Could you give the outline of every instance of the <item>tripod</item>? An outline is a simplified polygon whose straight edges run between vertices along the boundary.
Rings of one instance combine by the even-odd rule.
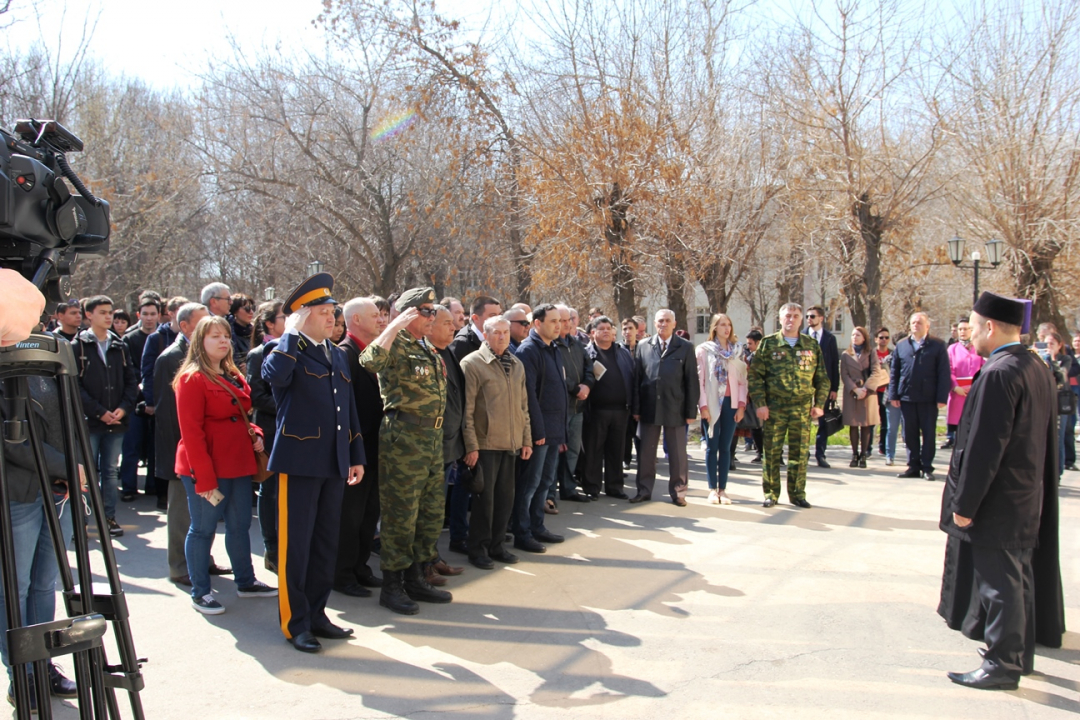
[[[68,343],[48,335],[36,334],[10,348],[0,348],[0,381],[3,391],[4,434],[0,442],[0,579],[3,583],[10,665],[12,669],[17,718],[24,720],[30,717],[29,667],[33,665],[38,709],[42,718],[51,718],[48,660],[58,656],[73,655],[80,716],[83,720],[120,720],[115,690],[126,690],[134,719],[144,719],[139,693],[144,685],[131,634],[128,608],[119,577],[98,484],[97,473],[81,403],[74,355]],[[4,445],[28,440],[33,454],[47,524],[56,556],[68,618],[26,626],[22,622],[9,498],[10,491]],[[77,584],[73,575],[54,502],[51,478],[47,477],[43,430],[30,401],[28,379],[35,376],[53,380],[58,395],[66,472],[68,476]],[[92,518],[98,537],[107,582],[94,587],[85,510]],[[121,660],[116,666],[108,664],[102,639],[110,623]],[[79,458],[84,458],[88,488],[81,493],[79,489]]]

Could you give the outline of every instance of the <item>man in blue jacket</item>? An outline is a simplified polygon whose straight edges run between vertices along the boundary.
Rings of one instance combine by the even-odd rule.
[[[561,354],[554,343],[561,333],[561,315],[553,304],[543,304],[533,310],[530,334],[520,345],[515,354],[524,366],[534,453],[530,459],[521,463],[518,470],[512,524],[515,548],[542,554],[546,549],[542,543],[560,543],[564,538],[548,531],[544,524],[546,499],[555,481],[560,451],[565,451],[568,417],[568,397]]]
[[[942,340],[929,336],[930,321],[925,312],[916,312],[909,319],[910,335],[897,344],[891,358],[889,393],[892,405],[901,409],[904,427],[904,438],[908,454],[908,469],[897,476],[901,478],[924,478],[934,481],[933,464],[936,448],[935,436],[939,409],[945,408],[951,386],[950,367],[946,344]]]
[[[345,480],[354,485],[362,481],[366,456],[351,387],[352,381],[345,351],[328,342],[334,326],[333,278],[326,272],[309,277],[289,296],[282,309],[288,318],[284,335],[264,358],[261,374],[271,387],[277,407],[277,429],[267,469],[278,474],[278,558],[280,626],[287,640],[299,651],[314,653],[322,648],[317,638],[346,639],[354,631],[333,625],[324,612],[333,585]]]

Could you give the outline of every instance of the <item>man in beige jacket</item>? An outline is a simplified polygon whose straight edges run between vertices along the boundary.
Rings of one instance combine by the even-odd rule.
[[[485,339],[480,348],[462,359],[461,368],[465,378],[465,408],[462,428],[466,452],[464,460],[468,466],[481,471],[483,478],[483,490],[474,496],[468,538],[469,562],[481,569],[493,569],[495,559],[505,563],[516,563],[519,559],[503,547],[507,525],[514,505],[516,456],[527,460],[533,451],[523,364],[508,350],[510,342],[510,322],[502,316],[487,319],[483,327]]]

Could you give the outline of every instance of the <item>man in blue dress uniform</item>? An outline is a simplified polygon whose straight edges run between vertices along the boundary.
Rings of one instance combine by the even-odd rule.
[[[271,387],[278,408],[276,433],[268,469],[279,474],[279,613],[282,632],[298,651],[317,652],[321,647],[317,638],[347,638],[353,631],[333,625],[325,614],[325,606],[333,585],[344,483],[360,483],[366,461],[357,412],[353,401],[350,370],[345,352],[328,342],[334,325],[333,277],[324,272],[304,280],[285,301],[283,311],[287,316],[285,335],[266,349],[261,376]]]

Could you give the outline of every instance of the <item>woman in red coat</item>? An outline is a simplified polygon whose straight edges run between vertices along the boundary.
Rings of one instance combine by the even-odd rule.
[[[255,579],[251,559],[250,540],[252,477],[257,469],[254,453],[262,449],[262,438],[258,437],[253,446],[245,416],[251,406],[249,387],[232,359],[231,329],[226,319],[209,316],[202,319],[193,332],[187,356],[174,381],[176,404],[181,436],[177,450],[175,470],[186,488],[191,521],[185,544],[185,551],[192,587],[192,606],[202,614],[221,614],[225,608],[213,598],[209,570],[211,546],[219,519],[224,518],[226,550],[232,562],[238,597],[275,597],[278,591]],[[251,428],[261,436],[261,430],[251,423]]]

